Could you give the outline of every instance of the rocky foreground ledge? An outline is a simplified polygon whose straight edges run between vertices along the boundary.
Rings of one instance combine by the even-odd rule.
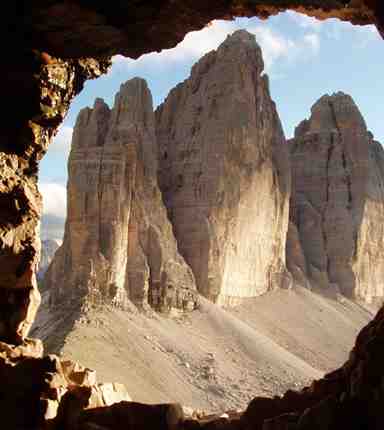
[[[381,309],[372,322],[362,329],[348,360],[342,367],[300,391],[288,391],[281,397],[268,398],[258,397],[252,400],[244,412],[228,412],[221,415],[205,415],[176,404],[146,405],[131,401],[124,385],[111,383],[103,384],[97,383],[95,372],[71,361],[65,361],[54,355],[43,357],[43,349],[40,340],[26,339],[19,347],[0,343],[0,394],[2,410],[2,428],[24,430],[36,429],[63,430],[183,429],[290,430],[382,429],[384,425],[382,406],[384,398],[384,385],[382,381],[382,365],[384,358],[384,309]]]
[[[43,356],[43,347],[40,340],[27,338],[19,347],[0,342],[0,377],[3,382],[0,391],[3,409],[2,421],[7,429],[31,429],[96,430],[125,428],[129,429],[150,428],[170,429],[193,428],[219,420],[228,424],[231,420],[240,418],[240,412],[228,412],[219,417],[176,404],[147,405],[132,401],[124,385],[119,383],[97,383],[96,371],[83,367],[79,363],[69,360],[62,360],[56,355]]]

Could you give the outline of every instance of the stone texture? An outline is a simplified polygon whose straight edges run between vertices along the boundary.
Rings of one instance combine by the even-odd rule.
[[[102,408],[123,401],[131,401],[126,389],[122,384],[114,383],[98,383],[95,372],[85,368],[75,362],[61,361],[57,356],[51,355],[44,357],[41,341],[26,339],[20,346],[14,346],[0,343],[0,375],[2,382],[0,390],[0,395],[2,399],[2,427],[12,429],[63,429],[63,424],[73,424],[77,421],[81,411],[93,408]],[[75,428],[68,426],[68,430]]]
[[[181,252],[194,272],[199,292],[215,302],[229,304],[241,298],[259,295],[272,288],[289,284],[290,278],[285,268],[285,243],[288,225],[290,182],[289,158],[284,136],[274,102],[270,98],[267,75],[262,75],[264,65],[260,48],[251,33],[241,30],[228,37],[218,49],[207,54],[192,68],[191,76],[172,90],[163,104],[158,107],[156,114],[159,155],[159,182]]]
[[[145,52],[158,50],[171,47],[182,40],[187,32],[200,29],[214,19],[229,19],[235,16],[257,16],[264,18],[289,9],[299,11],[323,19],[332,17],[350,21],[356,24],[380,23],[383,12],[380,0],[265,0],[256,2],[252,0],[229,0],[225,2],[218,0],[211,0],[208,4],[201,0],[190,2],[183,0],[176,2],[168,0],[163,1],[160,6],[146,2],[132,4],[120,2],[111,7],[107,4],[100,1],[91,4],[79,2],[65,4],[55,1],[45,4],[41,0],[30,6],[32,30],[40,35],[37,46],[43,45],[48,52],[72,57],[97,55],[112,55],[119,49],[122,54],[136,58]],[[131,43],[134,37],[136,43]]]
[[[50,264],[53,258],[55,253],[59,247],[61,243],[57,240],[51,239],[41,240],[41,253],[39,265],[39,269],[37,275],[38,280],[42,279]]]
[[[300,285],[305,287],[310,288],[310,284],[307,278],[308,274],[307,275],[306,261],[303,249],[301,243],[298,230],[296,224],[290,219],[288,229],[286,247],[287,267],[296,283]]]
[[[168,311],[176,308],[181,309],[194,308],[196,301],[194,277],[191,271],[177,251],[177,247],[157,183],[156,173],[157,169],[154,120],[151,94],[144,80],[136,78],[122,85],[112,110],[100,99],[96,100],[93,109],[87,108],[80,112],[74,130],[69,165],[68,196],[68,212],[63,245],[57,253],[44,279],[44,286],[51,291],[51,303],[56,304],[81,297],[94,304],[111,303],[125,307],[130,301],[140,306],[149,304],[157,310]]]
[[[371,303],[377,307],[382,305],[384,294],[384,287],[383,283],[384,275],[384,258],[383,254],[384,244],[384,151],[382,145],[378,142],[374,141],[369,134],[368,161],[368,176],[366,180],[365,199],[362,220],[358,233],[356,248],[356,253],[352,268],[355,275],[355,289],[354,294],[368,303]]]
[[[25,90],[22,97],[12,91],[9,107],[6,111],[15,116],[9,119],[5,116],[0,149],[0,211],[1,215],[0,228],[0,340],[15,344],[19,343],[27,336],[40,303],[40,295],[37,288],[36,274],[40,252],[39,218],[43,204],[37,186],[38,161],[44,155],[50,141],[68,108],[70,102],[76,93],[80,91],[85,80],[98,76],[105,71],[110,63],[108,60],[98,61],[92,59],[72,60],[66,62],[48,56],[48,62],[37,51],[32,57],[30,66],[23,71],[32,69],[29,85],[22,81],[15,87]],[[20,76],[20,72],[12,74],[12,80]],[[34,108],[34,114],[30,116],[25,112]],[[17,115],[14,109],[14,101],[17,100]],[[21,98],[26,102],[20,103]],[[29,93],[32,87],[34,92]]]
[[[83,430],[95,428],[100,429],[117,430],[121,428],[122,423],[124,423],[124,428],[128,430],[143,429],[150,429],[155,428],[161,430],[176,430],[182,427],[184,419],[183,411],[180,405],[176,404],[169,404],[147,405],[134,402],[121,402],[115,404],[109,408],[101,408],[85,410],[80,415],[78,421],[79,430]]]
[[[292,173],[291,222],[287,244],[288,267],[298,282],[305,285],[307,279],[311,286],[353,297],[359,297],[369,302],[382,299],[383,293],[382,281],[384,270],[384,260],[381,250],[383,245],[384,197],[383,185],[384,177],[384,153],[380,144],[373,141],[362,116],[351,97],[342,93],[337,93],[331,96],[324,96],[312,107],[310,119],[302,122],[296,129],[294,138],[290,142]]]

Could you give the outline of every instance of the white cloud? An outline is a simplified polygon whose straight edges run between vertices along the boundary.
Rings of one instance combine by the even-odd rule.
[[[309,33],[298,39],[294,39],[285,37],[279,33],[267,27],[256,27],[254,28],[248,28],[249,31],[255,34],[257,42],[259,43],[262,49],[267,72],[269,72],[273,65],[279,61],[284,60],[292,63],[308,58],[309,55],[317,55],[320,49],[320,37],[315,33]]]
[[[255,34],[257,42],[258,42],[262,49],[265,65],[267,70],[270,69],[275,62],[283,57],[289,57],[296,48],[295,42],[291,39],[282,36],[268,27],[264,26],[259,26],[247,29],[252,33]]]
[[[354,31],[354,35],[359,29],[359,27],[354,27],[351,23],[334,19],[330,19],[326,27],[324,29],[324,34],[328,39],[339,41],[346,33],[347,32]]]
[[[319,52],[320,48],[320,39],[318,34],[312,33],[310,34],[308,34],[304,35],[304,48],[306,44],[310,50],[311,50],[313,54],[317,54]]]
[[[51,215],[62,218],[66,218],[66,209],[67,195],[66,188],[64,185],[56,183],[42,183],[38,186],[43,197],[43,215]]]
[[[219,21],[215,20],[210,25],[199,31],[191,32],[187,34],[182,42],[178,45],[176,49],[165,51],[167,57],[176,60],[188,58],[198,58],[210,51],[215,49],[224,41],[228,34],[234,33],[233,32],[240,27],[235,22],[225,21]]]
[[[175,47],[171,49],[165,49],[158,53],[154,52],[141,56],[137,61],[118,55],[113,57],[113,64],[119,66],[137,67],[144,63],[167,62],[177,62],[194,59],[198,59],[206,53],[218,47],[228,35],[240,27],[233,21],[218,21],[217,19],[201,30],[188,33],[183,40]]]
[[[376,42],[378,41],[382,42],[382,39],[375,25],[367,25],[363,26],[357,27],[359,34],[359,36],[355,45],[355,46],[360,48],[364,48],[369,44],[372,42]]]
[[[195,61],[208,52],[216,48],[224,41],[226,37],[237,29],[244,28],[254,34],[263,51],[263,56],[267,71],[269,71],[276,61],[284,58],[290,61],[299,59],[301,54],[304,56],[308,55],[308,47],[311,54],[316,54],[320,46],[320,39],[314,32],[306,34],[303,38],[296,40],[286,36],[275,30],[267,23],[254,24],[254,21],[249,21],[249,25],[233,21],[220,21],[216,20],[202,30],[188,33],[182,42],[172,49],[164,50],[159,53],[152,53],[142,56],[137,61],[118,55],[113,58],[114,67],[123,68],[157,67],[169,64],[169,62]]]
[[[321,31],[322,28],[325,23],[325,21],[321,21],[315,18],[299,13],[292,11],[287,11],[286,14],[296,23],[301,27],[304,29],[308,29],[312,31]]]
[[[335,19],[331,19],[325,28],[323,34],[328,38],[332,40],[338,41],[347,35],[350,39],[351,46],[358,48],[364,48],[373,42],[382,41],[381,37],[377,29],[374,25],[366,25],[364,26],[354,25],[348,22],[340,21]]]
[[[68,126],[63,125],[59,129],[58,133],[57,133],[49,147],[49,152],[54,152],[62,154],[67,157],[69,154],[71,146],[72,135],[73,133],[73,128]]]
[[[370,25],[362,26],[354,25],[349,22],[338,20],[340,19],[333,18],[321,21],[303,14],[292,11],[289,11],[285,13],[304,30],[309,30],[315,33],[332,40],[340,40],[347,32],[356,36],[357,41],[354,45],[357,47],[364,47],[371,42],[379,39],[381,40],[379,33],[374,25]]]

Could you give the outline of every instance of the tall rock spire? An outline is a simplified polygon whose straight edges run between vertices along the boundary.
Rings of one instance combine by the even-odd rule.
[[[288,267],[300,283],[306,280],[313,286],[323,289],[329,289],[353,297],[357,296],[369,302],[383,296],[382,280],[384,275],[384,260],[382,253],[384,242],[384,175],[384,153],[381,145],[374,141],[357,106],[349,95],[339,92],[330,96],[326,95],[320,98],[311,109],[311,118],[300,123],[295,132],[295,137],[290,142],[292,173],[291,221],[287,247]]]
[[[134,78],[121,86],[112,110],[100,99],[96,100],[93,109],[86,108],[80,112],[75,126],[69,164],[68,195],[68,211],[63,245],[56,255],[44,279],[44,283],[50,286],[52,303],[59,304],[71,297],[98,304],[113,303],[119,306],[126,306],[131,302],[141,306],[151,305],[158,310],[194,308],[196,302],[194,276],[179,253],[158,187],[156,173],[157,169],[154,118],[151,94],[144,79]]]
[[[218,49],[207,54],[193,66],[190,77],[171,91],[166,100],[156,111],[156,130],[159,148],[159,182],[181,252],[193,270],[200,293],[214,301],[226,304],[235,302],[239,299],[258,295],[273,287],[289,284],[290,278],[285,268],[285,245],[288,223],[290,184],[289,158],[284,136],[275,105],[270,96],[267,77],[263,72],[262,52],[253,35],[241,29],[227,38]]]

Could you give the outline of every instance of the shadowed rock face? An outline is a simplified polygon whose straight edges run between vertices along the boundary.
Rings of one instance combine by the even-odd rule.
[[[288,224],[288,205],[290,189],[290,170],[288,153],[279,118],[269,92],[267,75],[262,75],[263,63],[261,51],[253,35],[241,29],[230,36],[217,50],[209,53],[193,66],[190,78],[173,89],[165,101],[156,111],[157,131],[159,150],[159,182],[181,252],[194,272],[199,291],[214,302],[229,303],[241,298],[259,295],[271,288],[289,283],[289,276],[285,269],[285,243]]]
[[[27,55],[28,65],[23,64],[24,55],[17,53],[17,70],[6,72],[4,97],[8,106],[4,120],[0,150],[0,293],[0,339],[18,345],[27,335],[35,317],[40,301],[40,294],[37,287],[36,276],[40,252],[39,223],[42,206],[41,198],[37,186],[38,164],[63,118],[73,97],[82,89],[85,80],[97,77],[106,72],[110,60],[87,59],[63,61],[59,59],[44,61],[42,56],[31,52]],[[24,77],[24,73],[31,74],[29,78]],[[8,64],[13,64],[13,55]],[[34,110],[34,114],[29,115],[30,109]]]
[[[44,287],[51,289],[51,302],[57,305],[71,298],[82,298],[95,304],[110,303],[125,307],[131,301],[139,305],[151,304],[155,308],[161,310],[194,308],[196,299],[194,293],[195,286],[192,272],[179,255],[157,184],[154,121],[152,97],[145,81],[136,78],[121,86],[112,110],[100,99],[96,100],[93,109],[87,108],[80,112],[75,126],[69,163],[68,198],[68,212],[63,245],[57,253],[44,279]]]
[[[310,120],[305,120],[296,128],[295,138],[290,141],[292,171],[291,224],[287,247],[288,266],[299,282],[307,278],[312,285],[324,289],[330,288],[349,296],[359,296],[369,302],[376,296],[382,296],[381,282],[384,265],[384,259],[381,254],[383,238],[382,226],[384,205],[383,180],[383,151],[380,145],[373,141],[362,116],[351,97],[342,93],[338,93],[331,96],[324,96],[312,107]]]
[[[159,50],[173,46],[182,39],[186,33],[200,28],[214,19],[228,19],[234,16],[258,16],[264,18],[289,9],[303,12],[321,19],[333,17],[359,24],[376,23],[382,28],[383,7],[379,0],[258,0],[228,0],[224,2],[217,0],[212,0],[208,3],[202,0],[187,1],[181,0],[177,2],[165,0],[160,3],[142,2],[131,3],[121,2],[111,5],[100,0],[92,2],[74,1],[68,4],[54,0],[48,3],[38,0],[28,6],[29,17],[23,21],[31,26],[35,36],[33,40],[35,48],[39,49],[43,46],[49,52],[56,55],[65,55],[71,57],[101,55],[109,55],[119,52],[126,56],[138,57],[144,52]]]

